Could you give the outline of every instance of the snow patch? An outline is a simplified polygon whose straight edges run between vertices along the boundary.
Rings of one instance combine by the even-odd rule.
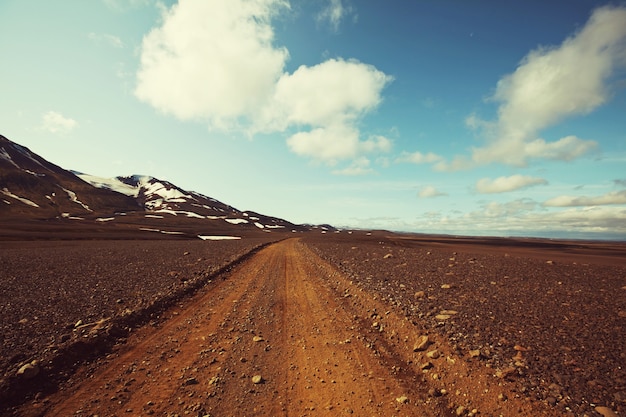
[[[259,228],[262,229],[266,228],[265,227],[264,225],[258,222],[255,222],[254,225]]]
[[[110,217],[106,218],[96,218],[95,221],[100,222],[106,222],[110,221],[115,220],[115,217]]]
[[[77,199],[76,193],[72,191],[59,186],[61,188],[67,193],[71,201],[80,205],[85,209],[89,211],[92,211],[88,206]]]
[[[149,218],[162,219],[164,218],[164,216],[156,215],[151,215],[147,214],[149,215],[145,215],[145,218]]]
[[[240,240],[241,238],[242,237],[232,236],[216,236],[202,235],[198,235],[198,239],[199,238],[203,240],[215,240],[213,241],[222,240]]]
[[[10,192],[7,188],[3,188],[0,192],[1,192],[5,195],[13,198],[25,204],[30,206],[39,208],[40,206],[32,201],[22,197],[16,195]]]
[[[248,220],[244,219],[238,219],[240,218],[231,219],[227,218],[224,220],[232,224],[239,224],[248,223]]]

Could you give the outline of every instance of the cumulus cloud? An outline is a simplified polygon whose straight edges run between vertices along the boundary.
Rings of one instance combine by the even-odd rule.
[[[424,187],[419,191],[418,196],[421,198],[430,198],[442,196],[446,196],[447,194],[438,190],[434,187],[429,185]]]
[[[39,129],[52,133],[57,134],[57,133],[64,134],[68,133],[78,126],[78,122],[73,119],[64,116],[60,113],[53,111],[48,111],[42,115],[42,124]]]
[[[572,135],[553,141],[547,141],[539,136],[540,132],[568,117],[588,114],[610,99],[612,77],[618,69],[626,67],[626,7],[607,6],[596,9],[584,27],[557,47],[540,47],[530,52],[521,62],[515,71],[500,80],[491,99],[499,104],[497,121],[484,121],[472,114],[466,121],[467,126],[479,130],[488,141],[486,146],[473,149],[471,159],[459,160],[457,164],[441,165],[441,169],[450,170],[469,165],[479,165],[497,162],[524,167],[530,159],[539,158],[562,160],[572,160],[588,153],[597,147],[597,142]]]
[[[476,191],[483,194],[508,192],[536,185],[544,185],[548,183],[545,179],[537,177],[525,176],[519,174],[506,177],[505,176],[499,177],[495,179],[485,178],[479,180],[476,185]]]
[[[444,159],[439,155],[429,152],[425,154],[418,151],[411,153],[407,152],[403,152],[396,160],[396,162],[401,163],[409,163],[418,164],[435,163],[439,162]]]
[[[611,205],[626,204],[626,190],[621,190],[623,191],[610,192],[604,195],[592,197],[584,196],[559,196],[546,201],[542,204],[547,207],[571,207],[590,206]]]
[[[347,15],[353,12],[352,7],[343,5],[342,0],[329,0],[327,6],[322,9],[320,13],[316,16],[316,20],[321,23],[322,22],[328,22],[334,31],[338,31],[341,20]]]
[[[390,150],[391,140],[381,137],[363,139],[357,124],[362,116],[375,109],[382,101],[381,91],[393,79],[373,66],[355,60],[331,59],[312,66],[302,65],[292,73],[283,71],[289,54],[286,48],[275,46],[271,19],[290,6],[286,0],[220,0],[208,2],[199,0],[183,0],[164,12],[162,24],[144,37],[141,52],[141,65],[137,73],[136,97],[161,111],[183,120],[204,120],[213,129],[227,130],[238,129],[252,135],[258,133],[289,132],[287,143],[292,152],[334,164],[338,159],[357,158],[365,153],[384,152]]]
[[[143,39],[141,50],[141,64],[137,74],[136,97],[157,109],[183,120],[204,119],[215,127],[224,128],[241,116],[248,116],[265,103],[282,73],[285,62],[289,55],[287,49],[274,47],[274,34],[271,19],[280,8],[289,6],[282,0],[235,1],[216,1],[183,0],[164,11],[162,25],[149,32]]]

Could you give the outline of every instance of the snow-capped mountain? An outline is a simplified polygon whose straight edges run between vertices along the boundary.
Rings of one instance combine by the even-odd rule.
[[[33,153],[27,148],[15,143],[0,135],[0,212],[5,216],[17,215],[33,218],[47,218],[59,216],[69,216],[111,214],[117,211],[132,211],[142,209],[135,200],[125,195],[96,188],[86,183],[72,173],[63,169]]]
[[[211,236],[239,235],[245,232],[259,232],[304,230],[309,228],[292,224],[285,220],[252,212],[241,211],[215,199],[196,192],[184,190],[171,183],[150,176],[136,175],[112,178],[102,178],[74,171],[68,171],[49,162],[22,146],[15,143],[0,135],[0,220],[15,221],[20,219],[61,220],[91,222],[100,226],[117,225],[121,228],[164,233],[197,236]]]

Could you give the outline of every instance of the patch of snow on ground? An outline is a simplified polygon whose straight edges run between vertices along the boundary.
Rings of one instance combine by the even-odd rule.
[[[116,178],[105,178],[99,177],[77,172],[74,171],[73,173],[86,182],[98,188],[103,188],[118,192],[128,196],[137,197],[139,192],[139,188],[124,183]]]
[[[242,237],[232,236],[214,236],[202,235],[198,235],[199,238],[203,240],[240,240],[241,238]]]
[[[139,228],[140,231],[144,231],[157,232],[161,232],[160,229],[146,228]]]
[[[163,219],[164,217],[165,216],[156,215],[152,215],[148,214],[144,216],[146,217],[144,218],[148,218]]]
[[[179,235],[183,235],[184,233],[185,232],[173,231],[161,231],[162,234]]]
[[[255,222],[254,225],[259,228],[262,229],[266,228],[265,227],[264,225],[258,222]]]
[[[281,225],[265,225],[266,228],[273,229],[285,228],[285,226]]]
[[[68,195],[71,201],[80,205],[85,209],[89,211],[92,211],[88,206],[77,199],[76,193],[70,190],[61,187]]]
[[[3,188],[0,192],[7,196],[11,197],[27,205],[34,207],[40,207],[39,205],[27,199],[16,195],[10,192],[7,188]]]
[[[162,210],[158,210],[155,212],[162,213],[166,213],[176,215],[181,214],[191,218],[197,218],[204,219],[207,217],[198,214],[194,212],[182,211],[178,211],[166,209],[160,209]]]
[[[248,223],[248,220],[244,219],[238,219],[240,218],[231,219],[227,218],[224,220],[232,224],[239,224]]]
[[[99,222],[106,222],[110,221],[115,220],[115,217],[111,217],[107,218],[97,218],[96,221]]]
[[[0,147],[0,158],[4,159],[9,162],[17,168],[20,169],[22,168],[14,162],[11,157],[6,150],[2,147],[1,149]]]

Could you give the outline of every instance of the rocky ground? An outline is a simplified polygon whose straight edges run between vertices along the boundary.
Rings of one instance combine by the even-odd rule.
[[[607,405],[621,414],[626,414],[626,271],[626,245],[585,242],[554,242],[542,240],[456,239],[371,236],[356,233],[342,238],[310,238],[306,240],[318,254],[341,270],[360,287],[402,310],[406,316],[448,339],[460,356],[490,368],[495,375],[514,382],[518,394],[546,403],[559,410],[580,415],[590,412],[598,405]]]
[[[401,236],[384,233],[310,234],[266,247],[257,254],[245,255],[270,239],[213,242],[183,241],[0,242],[0,316],[2,343],[2,415],[203,415],[525,415],[625,415],[626,348],[623,336],[626,325],[626,245],[620,244]]]
[[[280,237],[268,237],[226,241],[172,240],[36,241],[0,242],[0,378],[0,394],[2,399],[15,398],[8,386],[16,383],[15,370],[32,360],[57,360],[56,370],[67,376],[75,368],[74,359],[79,363],[84,357],[105,352],[119,338],[123,338],[130,329],[148,322],[161,311],[206,283],[225,266],[232,264],[252,250]]]

